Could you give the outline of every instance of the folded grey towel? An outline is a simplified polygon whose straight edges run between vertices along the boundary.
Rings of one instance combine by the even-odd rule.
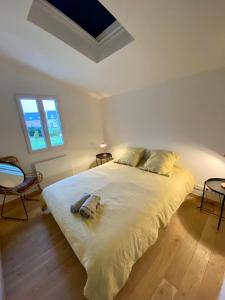
[[[91,195],[87,193],[84,193],[78,201],[76,201],[72,206],[71,204],[70,211],[73,213],[78,213],[80,208],[83,204]]]
[[[91,195],[81,206],[79,211],[81,216],[86,218],[93,217],[95,214],[100,204],[100,196],[95,195]]]

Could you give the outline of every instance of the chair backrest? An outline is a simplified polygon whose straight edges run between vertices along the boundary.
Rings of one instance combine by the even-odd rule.
[[[18,158],[14,156],[4,156],[6,157],[1,157],[0,160],[0,162],[6,162],[14,164],[18,166],[20,166],[20,164]]]

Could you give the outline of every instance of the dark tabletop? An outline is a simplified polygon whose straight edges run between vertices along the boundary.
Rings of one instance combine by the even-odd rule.
[[[211,178],[206,181],[206,183],[207,187],[211,189],[213,191],[222,195],[225,195],[225,188],[223,188],[221,187],[221,183],[225,183],[225,179],[223,178]]]
[[[100,153],[96,155],[96,158],[100,159],[109,158],[110,157],[111,159],[112,155],[111,153]]]

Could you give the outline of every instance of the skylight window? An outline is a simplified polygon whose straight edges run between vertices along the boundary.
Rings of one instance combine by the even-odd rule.
[[[96,38],[105,30],[117,20],[114,17],[98,0],[58,0],[46,0],[48,2],[80,26],[93,37]]]
[[[99,62],[125,46],[134,40],[132,36],[101,3],[97,0],[33,0],[27,19],[34,24],[40,27],[94,61],[95,62]]]

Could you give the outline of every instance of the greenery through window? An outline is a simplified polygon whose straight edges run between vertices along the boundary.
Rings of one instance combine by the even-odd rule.
[[[52,147],[56,147],[64,145],[64,141],[58,107],[57,99],[48,97],[24,97],[20,96],[18,99],[19,108],[22,119],[28,145],[31,151],[36,151],[46,149]]]

